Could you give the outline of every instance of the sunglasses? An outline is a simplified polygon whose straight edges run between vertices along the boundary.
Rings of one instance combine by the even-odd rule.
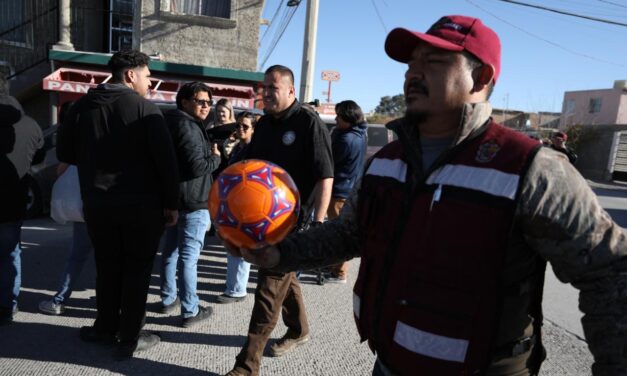
[[[198,105],[202,107],[206,105],[207,107],[211,107],[213,105],[213,101],[211,99],[209,100],[201,100],[194,98],[191,99]]]
[[[249,125],[243,124],[237,124],[237,128],[240,128],[244,130],[245,131],[249,130],[251,127]]]

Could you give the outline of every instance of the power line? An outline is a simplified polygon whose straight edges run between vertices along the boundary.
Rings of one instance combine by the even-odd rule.
[[[615,3],[610,1],[604,0],[598,0],[598,1],[609,4],[616,6],[621,7],[627,8],[627,6],[622,4]]]
[[[300,3],[294,7],[288,7],[287,11],[282,19],[280,30],[276,33],[274,38],[260,66],[262,69],[265,64],[273,52],[288,26],[296,11]]]
[[[549,40],[532,33],[502,18],[480,6],[470,0],[465,0],[470,4],[506,24],[526,34],[542,41],[560,49],[569,53],[583,57],[600,62],[621,67],[625,67],[625,65],[623,64],[601,59],[572,50],[565,47]]]
[[[374,0],[371,0],[371,2],[376,13],[381,24],[383,28],[385,33],[387,33],[387,28],[375,3]]]
[[[556,9],[541,6],[512,0],[496,0],[499,1],[529,7],[534,8],[565,15],[586,19],[594,21],[606,23],[620,26],[627,27],[627,24],[615,21],[593,17],[572,13]]]
[[[271,28],[274,24],[274,21],[279,13],[284,0],[281,0],[278,5],[274,14],[269,22],[268,26],[263,35],[261,39],[260,40],[260,44],[264,39],[265,37],[268,33]]]

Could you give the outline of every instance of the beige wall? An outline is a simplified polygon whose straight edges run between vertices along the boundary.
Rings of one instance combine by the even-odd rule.
[[[159,52],[163,61],[177,63],[249,71],[256,71],[258,54],[259,26],[263,4],[263,0],[231,0],[231,18],[227,19],[199,16],[176,14],[169,11],[168,6],[169,1],[163,0],[141,0],[141,14],[139,46],[140,50],[150,55]]]
[[[616,123],[619,124],[627,124],[627,92],[623,92],[621,96],[620,97],[620,102],[618,110],[617,119]]]
[[[627,97],[627,92],[620,89],[605,89],[601,90],[565,92],[560,124],[560,128],[564,128],[570,125],[579,124],[593,125],[598,124],[617,124],[622,122],[619,119],[619,112],[627,115],[627,103],[624,98]],[[589,112],[589,103],[592,98],[601,98],[601,107],[600,112],[592,113]],[[574,101],[574,108],[569,108],[569,101]],[[626,123],[623,119],[622,123]]]

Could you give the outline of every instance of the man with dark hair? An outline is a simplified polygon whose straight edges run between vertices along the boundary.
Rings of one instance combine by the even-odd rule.
[[[296,99],[292,71],[287,67],[276,65],[267,69],[264,76],[263,97],[265,115],[259,120],[245,157],[266,160],[274,163],[285,169],[291,176],[299,190],[301,199],[300,228],[307,228],[313,214],[313,226],[321,224],[325,217],[331,194],[333,178],[333,162],[329,134],[324,124],[316,113],[303,107]],[[269,349],[272,356],[281,356],[309,340],[309,329],[301,289],[294,272],[285,273],[271,271],[261,268],[258,273],[258,281],[255,293],[255,300],[246,343],[236,358],[235,368],[227,375],[258,375],[262,356],[268,339],[281,314],[288,329],[284,336]]]
[[[110,83],[102,84],[91,90],[71,107],[64,123],[60,125],[58,132],[57,156],[61,162],[77,165],[85,219],[94,248],[97,274],[96,286],[97,316],[94,325],[80,328],[80,336],[83,341],[98,343],[117,343],[115,355],[121,359],[131,357],[135,351],[144,351],[160,342],[159,336],[141,329],[144,323],[146,301],[154,259],[164,226],[173,226],[177,219],[179,180],[175,151],[161,111],[144,97],[150,88],[148,57],[143,53],[131,50],[115,53],[108,63],[114,76]]]
[[[25,114],[19,102],[13,97],[9,95],[9,86],[4,76],[0,72],[0,225],[0,325],[8,324],[13,321],[13,317],[18,310],[17,300],[21,285],[21,227],[25,214],[28,201],[28,178],[27,173],[31,165],[38,163],[36,153],[42,148],[44,143],[42,131],[36,122]]]
[[[336,113],[336,128],[332,135],[332,147],[334,163],[334,177],[332,195],[327,213],[328,220],[337,218],[349,195],[363,170],[364,162],[367,149],[367,126],[361,108],[352,99],[336,103],[335,109]],[[330,267],[330,275],[324,280],[329,283],[347,283],[349,262],[342,262]]]
[[[567,134],[565,132],[557,131],[552,135],[550,147],[555,150],[566,155],[571,164],[574,164],[577,160],[578,156],[573,150],[566,146],[566,142],[568,138]]]
[[[240,250],[247,260],[278,272],[311,268],[362,256],[353,298],[354,314],[361,339],[378,355],[373,375],[537,375],[545,355],[541,339],[543,282],[547,260],[560,280],[581,289],[580,303],[587,343],[595,359],[592,375],[627,375],[627,332],[625,328],[627,320],[627,236],[603,209],[587,183],[565,158],[524,135],[493,122],[488,97],[491,85],[499,79],[501,57],[499,36],[476,18],[455,15],[443,17],[425,33],[396,28],[387,35],[385,49],[390,58],[407,64],[404,89],[408,109],[404,117],[389,124],[399,138],[385,146],[368,162],[359,187],[346,203],[339,218],[300,234],[290,234],[281,244],[261,250]],[[463,50],[484,62],[480,67],[470,68]]]
[[[212,181],[212,172],[219,166],[221,159],[216,143],[210,146],[208,136],[203,124],[209,113],[212,103],[211,90],[202,82],[190,82],[181,86],[176,97],[177,109],[168,111],[164,114],[176,151],[180,176],[178,205],[179,213],[177,225],[166,230],[165,245],[162,254],[161,285],[162,313],[170,313],[181,303],[182,326],[188,328],[210,317],[212,312],[211,307],[200,307],[197,292],[197,263],[203,246],[205,233],[210,224],[208,208],[208,196]],[[176,281],[177,265],[179,274],[179,290],[177,298],[177,285]]]

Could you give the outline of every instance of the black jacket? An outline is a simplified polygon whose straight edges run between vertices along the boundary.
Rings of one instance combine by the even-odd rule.
[[[103,208],[125,210],[151,210],[164,208],[177,209],[179,175],[174,148],[161,111],[153,104],[125,86],[117,84],[101,84],[97,88],[89,90],[88,94],[80,98],[70,109],[63,124],[59,126],[57,144],[57,156],[60,161],[77,165],[82,197],[85,208],[96,209]]]
[[[15,98],[5,95],[0,95],[0,223],[16,221],[23,218],[28,200],[27,192],[28,186],[27,173],[32,163],[38,163],[34,160],[36,152],[43,147],[43,137],[41,129],[35,121],[24,113],[20,104]]]
[[[165,118],[175,146],[178,162],[180,178],[179,209],[192,210],[207,209],[209,190],[213,181],[211,173],[219,167],[221,158],[212,154],[207,133],[204,128],[202,123],[183,111],[176,109],[165,112]]]

